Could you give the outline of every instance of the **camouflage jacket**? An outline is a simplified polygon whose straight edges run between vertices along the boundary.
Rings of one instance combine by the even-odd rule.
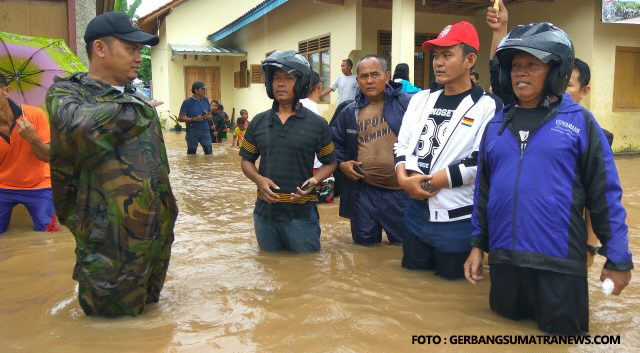
[[[169,167],[158,115],[129,84],[123,93],[105,83],[88,78],[86,73],[77,73],[65,79],[56,78],[46,97],[46,103],[51,122],[51,144],[50,150],[53,199],[57,215],[61,223],[70,229],[76,238],[78,250],[93,248],[91,241],[101,238],[109,238],[109,242],[122,250],[144,241],[159,238],[165,241],[173,241],[173,228],[178,211],[169,180]]]

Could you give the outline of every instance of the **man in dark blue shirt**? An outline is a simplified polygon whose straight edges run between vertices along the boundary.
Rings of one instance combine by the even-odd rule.
[[[193,96],[183,101],[178,120],[187,124],[187,154],[196,154],[198,143],[202,146],[205,155],[212,155],[212,142],[210,132],[210,121],[212,124],[212,118],[211,109],[208,100],[204,95],[206,86],[202,81],[195,81],[192,85],[192,90]]]

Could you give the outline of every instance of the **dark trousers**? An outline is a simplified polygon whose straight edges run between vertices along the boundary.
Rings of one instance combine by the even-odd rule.
[[[355,243],[362,245],[371,245],[381,242],[383,228],[390,242],[395,243],[402,243],[405,232],[405,228],[403,220],[409,199],[408,195],[402,190],[393,190],[377,187],[361,182],[351,221],[351,227],[352,237]]]
[[[205,155],[209,155],[212,154],[212,145],[211,136],[209,130],[198,129],[192,128],[187,128],[186,138],[187,144],[187,154],[195,154],[199,143],[201,145]]]
[[[578,335],[587,334],[589,327],[588,286],[586,277],[564,274],[551,271],[532,269],[500,264],[490,265],[491,286],[490,291],[490,306],[493,311],[511,320],[532,319],[536,322],[540,330],[551,334],[564,335]]]

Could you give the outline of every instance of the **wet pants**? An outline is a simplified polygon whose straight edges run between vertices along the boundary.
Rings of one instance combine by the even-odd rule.
[[[186,136],[187,146],[187,154],[195,154],[199,143],[202,147],[205,155],[209,155],[212,154],[212,144],[211,135],[208,129],[207,130],[192,128],[187,128]]]
[[[407,233],[403,246],[403,252],[402,267],[415,270],[435,270],[436,275],[450,280],[459,279],[464,277],[463,265],[467,258],[471,247],[471,236],[472,228],[470,219],[447,222],[429,222],[428,202],[411,199],[406,214],[405,221]]]
[[[307,219],[271,220],[254,212],[254,224],[256,236],[260,249],[264,251],[273,252],[282,251],[286,250],[298,253],[316,252],[320,250],[320,240],[321,231],[319,223],[319,216],[315,205]]]
[[[540,330],[551,334],[562,335],[579,335],[586,334],[589,329],[588,285],[586,277],[564,274],[551,271],[532,269],[503,264],[491,264],[490,269],[491,286],[490,291],[490,304],[492,311],[512,320],[533,319],[537,324]]]
[[[405,235],[405,228],[403,220],[409,197],[404,191],[387,189],[374,186],[361,182],[351,219],[351,229],[353,241],[358,244],[363,245],[372,245],[381,242],[383,228],[387,236],[388,240],[392,243],[401,243]]]
[[[32,218],[35,231],[45,231],[49,225],[55,226],[54,208],[52,198],[52,193],[50,188],[34,190],[20,190],[0,189],[0,234],[5,232],[9,225],[13,208],[20,203],[25,206]]]

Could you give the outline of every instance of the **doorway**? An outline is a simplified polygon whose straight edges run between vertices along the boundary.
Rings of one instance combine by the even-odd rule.
[[[214,100],[220,102],[221,95],[220,92],[220,67],[215,67],[187,66],[185,69],[185,98],[192,97],[191,87],[194,81],[200,80],[204,82],[207,87],[205,94],[209,101]]]

